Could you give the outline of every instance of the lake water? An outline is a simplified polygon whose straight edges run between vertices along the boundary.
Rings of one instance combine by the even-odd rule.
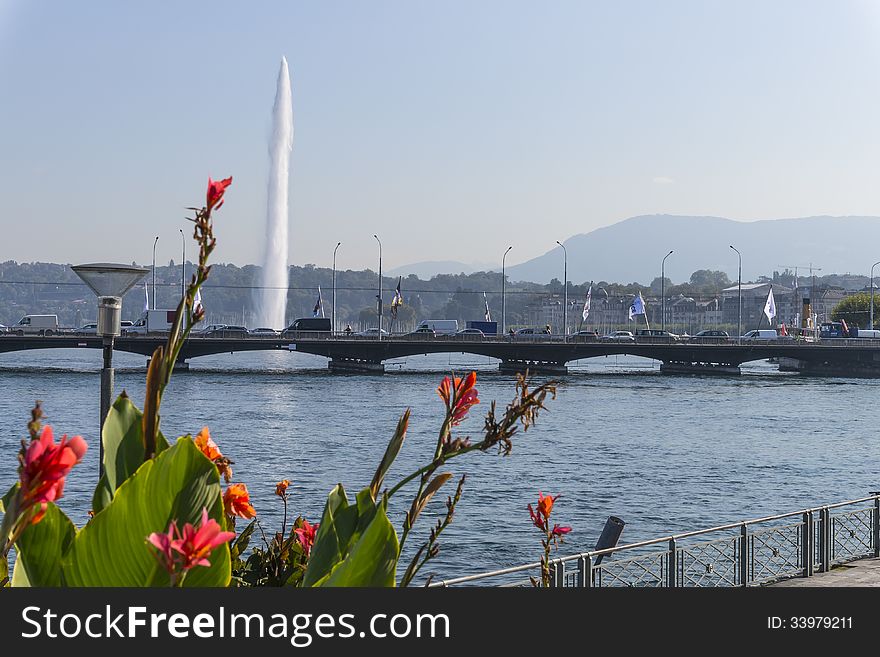
[[[531,526],[526,506],[539,494],[561,494],[552,520],[573,527],[559,554],[592,549],[608,515],[617,515],[627,523],[621,541],[629,542],[860,497],[880,488],[875,406],[880,380],[807,378],[777,372],[775,365],[761,362],[744,365],[742,377],[661,376],[657,363],[644,359],[613,356],[574,363],[569,374],[559,378],[558,395],[530,432],[516,437],[512,456],[474,453],[448,463],[447,471],[469,475],[454,522],[441,537],[441,554],[422,571],[446,578],[534,561],[540,556],[540,534]],[[392,484],[430,459],[442,416],[442,405],[435,390],[444,373],[477,370],[480,402],[459,430],[478,439],[484,414],[493,398],[503,408],[514,396],[514,377],[497,373],[497,360],[459,354],[418,357],[389,362],[386,375],[330,375],[323,358],[288,352],[253,352],[193,359],[190,372],[176,373],[165,395],[161,428],[169,439],[207,426],[224,453],[234,460],[235,481],[245,482],[266,530],[280,526],[281,504],[274,494],[275,482],[290,478],[293,512],[318,522],[328,490],[341,481],[351,495],[368,484],[402,411],[412,408],[409,436],[386,482]],[[5,491],[17,477],[15,456],[35,399],[41,399],[55,433],[83,434],[92,448],[70,477],[60,506],[80,525],[84,522],[98,471],[99,351],[61,350],[0,354],[0,487]],[[116,391],[126,390],[139,407],[144,400],[145,357],[116,353]],[[455,491],[452,480],[421,517],[409,547],[414,547],[444,509],[445,496]],[[400,493],[391,504],[392,521],[399,527],[411,497]]]

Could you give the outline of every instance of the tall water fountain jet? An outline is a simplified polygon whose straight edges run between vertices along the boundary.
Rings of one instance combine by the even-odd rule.
[[[282,57],[278,78],[272,117],[272,131],[269,147],[270,163],[268,185],[266,235],[259,286],[255,295],[256,326],[282,329],[286,327],[285,319],[288,284],[288,205],[289,163],[293,137],[292,99],[287,59]]]

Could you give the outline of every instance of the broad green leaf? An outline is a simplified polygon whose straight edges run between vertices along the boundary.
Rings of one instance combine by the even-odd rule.
[[[15,545],[17,556],[13,579],[13,586],[21,585],[40,587],[56,587],[61,585],[61,563],[62,557],[69,547],[75,535],[76,529],[68,517],[53,503],[48,503],[46,512],[39,523],[27,527]]]
[[[159,567],[147,538],[152,532],[166,532],[170,522],[200,524],[202,507],[208,508],[210,517],[224,525],[223,510],[218,472],[215,465],[201,453],[190,438],[185,437],[153,459],[143,463],[137,471],[120,485],[112,501],[79,531],[62,563],[63,583],[72,586],[160,586],[169,584],[167,574]],[[230,555],[227,543],[210,554],[211,567],[194,567],[185,579],[185,586],[227,586],[230,579]]]
[[[303,580],[303,586],[311,586],[328,574],[335,564],[343,558],[352,535],[357,525],[357,506],[350,506],[343,486],[339,484],[331,490],[328,497]]]
[[[318,585],[328,587],[395,587],[397,562],[399,557],[399,544],[396,532],[386,514],[386,500],[382,499],[365,530],[351,547],[346,557],[335,567],[326,580]]]
[[[116,400],[109,411],[103,427],[102,438],[104,450],[104,474],[100,480],[94,494],[92,503],[94,512],[99,512],[109,503],[119,486],[139,468],[144,461],[144,447],[142,421],[143,414],[126,395],[122,394]],[[168,441],[160,434],[157,448],[159,452],[168,448]]]
[[[377,532],[372,523],[378,516],[378,508],[373,500],[370,488],[366,488],[358,493],[355,504],[349,505],[343,487],[339,485],[330,493],[303,580],[303,586],[322,586],[334,571],[349,559],[354,548],[361,544],[363,536],[369,531]],[[360,581],[366,576],[362,572],[356,576],[346,570],[341,577]],[[396,533],[392,528],[395,550],[399,550]],[[371,583],[373,584],[352,584],[352,586],[376,586],[388,584]],[[383,557],[377,553],[377,568],[383,568],[379,563]],[[385,582],[388,577],[377,575],[378,581]],[[362,558],[366,558],[361,547]],[[397,556],[394,555],[395,567]]]

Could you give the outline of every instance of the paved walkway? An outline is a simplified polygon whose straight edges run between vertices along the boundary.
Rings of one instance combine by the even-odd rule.
[[[800,577],[781,581],[768,586],[799,587],[880,587],[880,558],[865,558],[832,568],[830,572],[824,573],[818,573],[808,578]]]

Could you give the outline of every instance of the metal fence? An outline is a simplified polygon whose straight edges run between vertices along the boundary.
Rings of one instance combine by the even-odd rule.
[[[757,586],[792,577],[807,577],[819,572],[827,572],[835,565],[866,557],[880,557],[880,493],[864,498],[772,516],[554,559],[550,561],[551,587],[714,587]],[[540,562],[490,572],[434,582],[430,586],[451,586],[468,584],[486,586],[530,586],[533,578],[540,582]]]

